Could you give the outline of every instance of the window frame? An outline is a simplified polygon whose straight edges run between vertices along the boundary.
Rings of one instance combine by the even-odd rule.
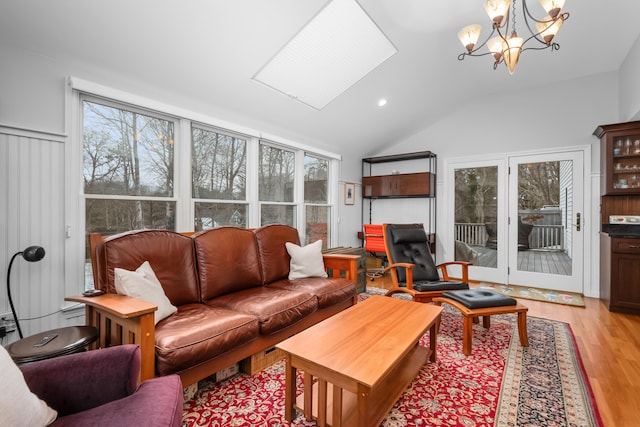
[[[174,196],[167,198],[151,197],[155,201],[170,200],[176,203],[175,229],[179,231],[194,231],[195,200],[217,203],[243,203],[238,200],[193,199],[191,191],[192,182],[191,169],[191,125],[247,139],[247,176],[246,201],[249,210],[247,228],[259,227],[261,202],[258,196],[258,154],[261,141],[295,153],[294,200],[285,204],[295,207],[295,226],[298,230],[301,242],[305,243],[306,227],[305,215],[307,204],[304,200],[304,154],[328,160],[327,184],[329,217],[327,247],[337,239],[334,232],[338,225],[336,191],[339,181],[340,155],[268,134],[248,127],[223,121],[215,118],[71,76],[66,80],[65,97],[65,124],[70,143],[65,146],[65,216],[66,220],[65,233],[68,242],[65,253],[65,263],[69,276],[65,290],[65,294],[77,294],[85,289],[84,273],[86,236],[85,205],[86,197],[83,184],[83,144],[82,99],[92,99],[101,104],[108,103],[115,108],[134,109],[140,113],[174,121]],[[95,198],[115,198],[111,195],[90,195]],[[135,196],[136,201],[148,196]],[[281,202],[265,202],[271,204],[277,204]],[[131,196],[120,196],[124,199]],[[78,230],[72,224],[77,224]]]

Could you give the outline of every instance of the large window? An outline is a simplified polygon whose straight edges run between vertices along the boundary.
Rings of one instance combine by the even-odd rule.
[[[174,122],[169,119],[155,116],[132,109],[113,106],[83,99],[83,166],[86,231],[112,234],[133,229],[150,228],[174,229],[175,225],[174,172]]]
[[[323,240],[323,247],[327,248],[328,240],[330,211],[328,189],[328,174],[329,164],[328,160],[304,153],[304,195],[306,227],[306,242],[311,243],[317,240]]]
[[[258,182],[260,209],[260,224],[265,225],[279,223],[296,227],[296,207],[294,203],[295,163],[295,152],[261,142],[259,147]]]
[[[249,209],[246,199],[247,173],[246,174],[247,144],[246,139],[226,133],[200,128],[193,126],[192,132],[191,170],[192,178],[192,196],[194,200],[194,229],[198,231],[226,225],[247,228]]]
[[[182,231],[198,231],[224,226],[251,228],[278,223],[299,228],[304,244],[321,239],[325,247],[329,244],[332,205],[329,197],[331,156],[326,157],[280,143],[261,141],[258,137],[215,127],[183,117],[181,111],[155,105],[135,106],[102,97],[77,92],[82,140],[83,205],[86,237],[90,232],[110,235],[137,229],[166,229]],[[88,242],[85,238],[85,274],[87,287],[91,287],[91,277]]]

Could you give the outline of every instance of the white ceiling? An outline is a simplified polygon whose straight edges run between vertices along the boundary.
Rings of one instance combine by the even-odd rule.
[[[3,42],[69,66],[70,75],[85,72],[94,76],[120,76],[150,98],[168,96],[185,104],[178,106],[302,142],[321,144],[325,148],[342,153],[351,148],[361,155],[372,154],[425,128],[442,117],[454,113],[460,104],[474,98],[539,86],[618,69],[640,32],[640,0],[599,1],[593,0],[568,0],[565,9],[572,14],[556,38],[562,48],[558,51],[529,51],[522,54],[516,73],[510,77],[504,65],[494,72],[489,57],[456,59],[463,49],[457,38],[458,29],[468,24],[481,23],[485,32],[489,27],[482,0],[359,0],[360,4],[398,49],[396,54],[319,111],[291,99],[252,80],[256,72],[323,7],[327,0],[0,0],[0,38]],[[541,11],[537,1],[530,0],[530,10]],[[383,96],[389,103],[381,109],[376,103]]]

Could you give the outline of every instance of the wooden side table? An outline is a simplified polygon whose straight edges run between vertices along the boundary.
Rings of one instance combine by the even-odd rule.
[[[89,345],[96,341],[98,337],[98,331],[95,327],[89,326],[71,326],[50,330],[21,339],[10,344],[6,349],[14,361],[18,365],[52,358],[82,351]]]

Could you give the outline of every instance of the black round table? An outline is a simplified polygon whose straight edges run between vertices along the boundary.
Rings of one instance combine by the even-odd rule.
[[[96,341],[98,337],[98,331],[95,327],[89,326],[71,326],[54,329],[33,335],[11,343],[6,349],[16,364],[21,364],[43,360],[82,351],[89,345]]]

